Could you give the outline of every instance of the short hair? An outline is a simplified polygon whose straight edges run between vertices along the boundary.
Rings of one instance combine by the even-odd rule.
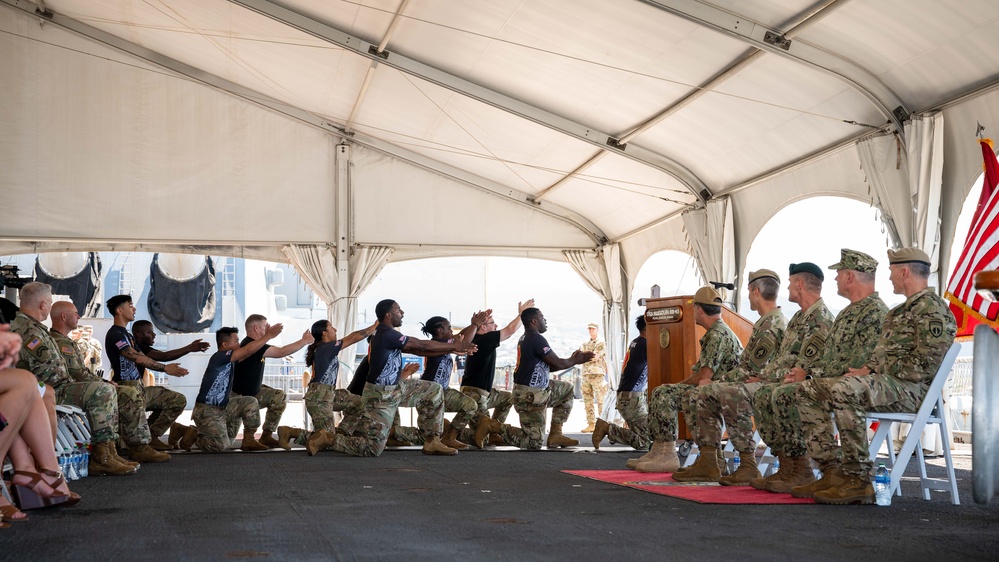
[[[876,277],[876,272],[863,272],[852,270],[852,272],[857,282],[865,284],[870,284],[875,283]]]
[[[532,307],[524,310],[521,314],[521,321],[525,326],[538,317],[541,313],[539,309],[534,307]]]
[[[635,321],[635,325],[638,330],[641,331],[646,329],[646,320],[644,315],[639,315]]]
[[[37,282],[32,282],[25,285],[20,289],[19,296],[21,302],[21,306],[31,308],[38,306],[45,297],[50,297],[52,294],[51,286],[45,283]]]
[[[133,334],[137,330],[147,327],[152,328],[152,323],[148,320],[138,320],[133,323],[133,329],[132,327]]]
[[[759,291],[761,298],[767,301],[776,301],[778,296],[780,285],[778,281],[772,277],[764,276],[765,277],[760,277],[749,283],[749,289],[755,288]]]
[[[221,327],[216,333],[216,340],[217,346],[221,349],[222,345],[231,338],[233,334],[238,334],[238,328],[232,327]]]
[[[261,322],[266,322],[267,318],[260,314],[252,314],[246,318],[245,323],[245,327],[248,331],[252,325]]]
[[[708,316],[718,316],[721,312],[721,305],[711,305],[700,303],[694,303],[696,307],[700,307],[704,314]]]
[[[421,329],[423,333],[432,338],[434,337],[434,333],[443,326],[444,322],[448,322],[446,318],[439,316],[434,316],[426,321]]]
[[[809,272],[799,272],[792,275],[798,277],[802,280],[805,287],[808,291],[819,294],[821,293],[822,285],[822,280],[817,276]]]
[[[116,314],[119,306],[126,303],[131,303],[132,299],[130,295],[122,294],[111,297],[106,301],[107,309],[112,315]]]
[[[396,301],[389,299],[384,299],[376,304],[375,311],[376,316],[379,321],[383,320],[385,315],[391,312],[392,306],[396,304]]]
[[[928,279],[930,272],[930,266],[924,263],[920,262],[909,262],[904,264],[914,276],[918,277],[922,279]]]

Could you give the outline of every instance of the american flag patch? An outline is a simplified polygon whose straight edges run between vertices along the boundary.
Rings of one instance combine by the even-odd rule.
[[[126,347],[130,347],[128,342],[124,340],[116,342],[116,347],[120,350],[126,348]]]
[[[64,345],[60,348],[62,352],[62,353],[67,355],[71,355],[75,353],[75,351],[72,347],[65,345]]]
[[[31,340],[26,346],[28,349],[34,351],[41,343],[40,339],[36,337]]]

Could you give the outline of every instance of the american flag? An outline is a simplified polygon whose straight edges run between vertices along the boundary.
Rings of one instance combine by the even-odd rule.
[[[952,274],[945,295],[956,318],[958,328],[957,337],[970,338],[977,324],[987,324],[999,330],[999,302],[984,297],[974,289],[974,273],[999,269],[999,222],[996,217],[999,212],[999,165],[990,139],[980,139],[983,156],[983,166],[985,173],[981,194],[966,239],[960,258]]]

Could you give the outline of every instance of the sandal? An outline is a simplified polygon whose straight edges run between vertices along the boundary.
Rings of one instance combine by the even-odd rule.
[[[47,469],[39,469],[40,474],[46,477],[56,478],[54,482],[46,480],[45,483],[56,492],[59,492],[59,488],[66,482],[63,474],[61,470],[54,471]],[[64,497],[68,498],[63,502],[67,506],[75,505],[80,502],[81,496],[75,492],[69,491],[68,496],[64,493],[59,493],[53,497]]]
[[[21,509],[33,509],[55,505],[64,503],[70,499],[69,495],[54,493],[58,490],[52,489],[52,493],[47,495],[40,493],[37,489],[40,483],[49,486],[42,480],[42,476],[38,473],[27,471],[15,471],[14,476],[25,476],[30,478],[31,480],[27,485],[17,484],[12,481],[12,491],[16,498]]]
[[[0,506],[0,523],[9,526],[8,522],[13,522],[28,521],[28,517],[15,506],[8,503],[8,504]],[[21,517],[13,517],[19,513],[23,516]],[[6,527],[0,527],[1,529]]]

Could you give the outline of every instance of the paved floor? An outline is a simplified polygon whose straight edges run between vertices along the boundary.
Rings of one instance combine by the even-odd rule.
[[[380,458],[360,459],[327,452],[310,458],[301,450],[258,453],[178,454],[168,463],[143,466],[137,476],[90,478],[72,483],[84,499],[78,506],[31,513],[31,521],[0,531],[0,560],[219,560],[242,559],[297,560],[680,560],[978,560],[999,559],[999,499],[984,507],[971,502],[969,456],[957,457],[963,506],[953,506],[940,494],[929,502],[916,498],[912,481],[902,483],[907,495],[886,508],[871,506],[725,506],[697,504],[561,474],[561,469],[620,469],[634,453],[619,447],[599,450],[522,452],[511,449],[463,452],[455,457],[427,457],[413,449],[388,451]]]

